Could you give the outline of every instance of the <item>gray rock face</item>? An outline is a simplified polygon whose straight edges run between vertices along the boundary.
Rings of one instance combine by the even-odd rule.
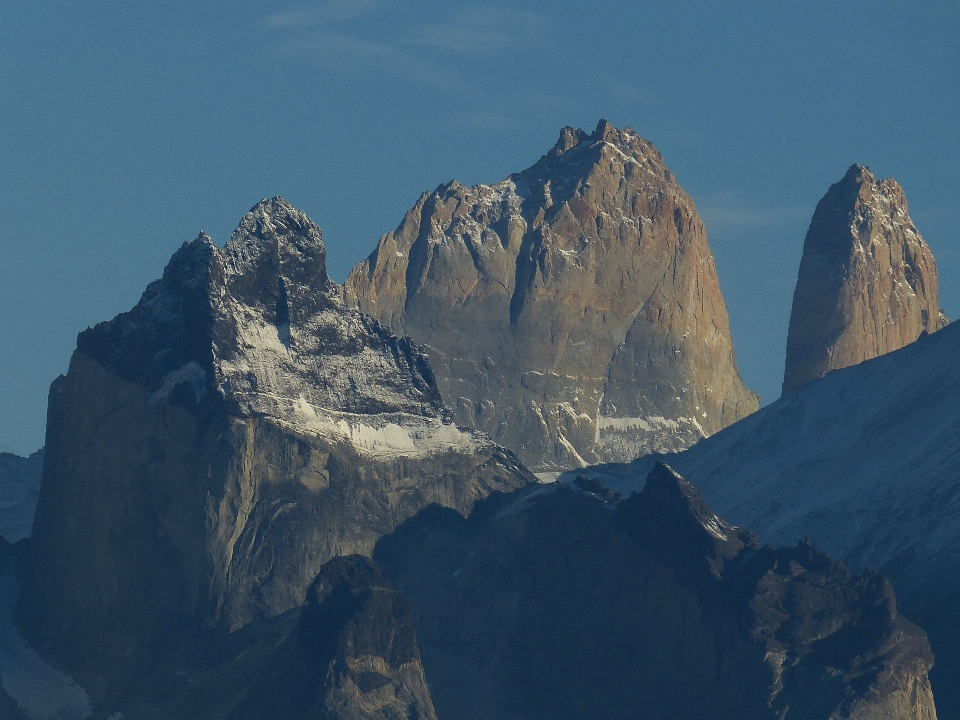
[[[854,164],[819,202],[806,236],[789,326],[783,393],[787,393],[834,369],[846,367],[901,348],[926,333],[933,333],[949,322],[939,307],[937,271],[934,256],[910,219],[905,195],[899,184],[891,178],[878,182],[868,168]]]
[[[39,495],[44,453],[42,448],[25,458],[9,453],[0,453],[0,536],[12,544],[30,536]]]
[[[341,307],[339,288],[327,279],[319,227],[277,197],[253,207],[222,251],[204,236],[183,245],[134,309],[81,334],[68,373],[51,385],[43,481],[26,577],[18,607],[18,622],[36,647],[70,670],[101,707],[141,663],[179,657],[208,633],[235,629],[299,608],[322,564],[338,554],[369,554],[378,538],[431,502],[465,513],[489,493],[518,488],[532,479],[512,455],[481,435],[451,425],[424,356],[409,340],[397,338],[374,319]]]
[[[334,558],[324,565],[310,589],[296,629],[275,651],[272,658],[233,699],[233,708],[224,716],[229,720],[437,720],[423,673],[409,604],[369,558],[354,555]]]
[[[395,231],[384,236],[368,260],[355,268],[343,287],[346,301],[427,347],[441,394],[454,411],[457,423],[483,430],[536,470],[566,468],[604,460],[628,460],[644,452],[683,448],[758,409],[758,397],[743,386],[735,362],[726,312],[705,230],[688,195],[680,187],[655,148],[629,129],[617,130],[603,120],[593,134],[565,127],[556,146],[530,168],[493,185],[462,186],[455,181],[424,194]]]
[[[926,674],[933,660],[923,631],[898,615],[890,583],[873,572],[854,577],[844,567],[806,544],[782,550],[758,549],[752,535],[717,518],[690,484],[661,464],[651,474],[642,493],[613,504],[564,484],[547,486],[503,506],[484,508],[468,520],[438,508],[428,509],[379,542],[375,557],[410,601],[427,678],[439,716],[469,720],[543,717],[584,720],[703,718],[872,718],[933,720],[937,715]]]

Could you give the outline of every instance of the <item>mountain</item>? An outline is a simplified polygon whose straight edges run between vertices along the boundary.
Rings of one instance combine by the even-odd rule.
[[[25,458],[9,453],[0,453],[0,536],[9,542],[13,543],[30,536],[39,494],[44,452],[42,448]]]
[[[653,469],[642,492],[622,501],[606,501],[599,495],[560,482],[480,505],[469,519],[442,508],[428,508],[379,541],[374,558],[411,602],[423,665],[439,717],[466,720],[544,717],[583,720],[703,718],[873,718],[934,719],[936,712],[926,674],[933,659],[923,631],[899,615],[890,583],[872,571],[853,577],[843,566],[807,544],[785,549],[758,548],[752,535],[717,518],[691,485],[663,464]]]
[[[898,349],[945,326],[949,322],[939,307],[936,263],[932,253],[911,220],[903,188],[891,178],[878,182],[868,168],[854,164],[819,202],[806,235],[789,326],[783,390],[785,394],[837,368],[846,367]]]
[[[333,558],[323,566],[310,588],[296,627],[276,648],[269,661],[240,683],[234,674],[236,690],[226,712],[221,707],[196,717],[224,716],[225,720],[316,720],[331,718],[338,720],[437,720],[421,665],[409,605],[384,574],[369,558],[353,555]],[[220,697],[230,697],[230,693],[221,692]]]
[[[895,352],[834,372],[787,395],[753,415],[677,455],[669,456],[669,463],[697,486],[714,509],[732,522],[756,532],[760,542],[786,546],[805,538],[857,572],[872,566],[892,580],[902,612],[927,631],[937,662],[930,676],[941,717],[960,718],[960,426],[960,376],[955,365],[960,354],[960,326],[954,323]],[[643,479],[656,458],[646,458],[629,465],[597,468],[596,478],[623,494],[643,486]]]
[[[726,311],[704,227],[689,196],[683,191],[655,148],[630,129],[618,130],[603,120],[592,134],[564,127],[556,146],[534,165],[495,184],[465,187],[454,181],[422,195],[396,230],[384,236],[368,259],[355,268],[344,285],[344,300],[426,347],[442,398],[453,408],[456,423],[484,431],[535,470],[565,469],[600,461],[629,460],[645,452],[681,449],[758,409],[758,397],[744,387],[736,367]]]
[[[466,513],[488,494],[524,486],[533,479],[512,454],[482,435],[452,425],[422,351],[408,339],[397,337],[374,319],[342,306],[339,288],[327,278],[320,228],[278,197],[255,205],[222,250],[204,235],[183,245],[133,309],[80,334],[68,372],[51,385],[42,483],[26,573],[17,608],[17,623],[37,650],[82,683],[99,709],[155,687],[172,696],[201,660],[207,639],[298,611],[323,563],[338,555],[371,553],[377,539],[431,503]]]

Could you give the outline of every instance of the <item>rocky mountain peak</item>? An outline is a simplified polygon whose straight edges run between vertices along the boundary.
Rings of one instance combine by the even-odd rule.
[[[718,517],[705,502],[696,488],[665,463],[657,462],[641,492],[632,496],[621,508],[621,513],[627,518],[630,531],[636,533],[669,564],[679,569],[689,583],[700,586],[708,577],[719,581],[726,562],[735,558],[745,549],[756,549],[756,540],[750,532],[731,525]]]
[[[572,149],[581,145],[588,146],[599,142],[622,143],[630,136],[639,137],[629,128],[617,129],[605,119],[601,119],[593,133],[589,134],[581,129],[577,129],[567,126],[561,129],[560,136],[556,144],[549,154],[555,157],[561,156]]]
[[[245,215],[224,249],[227,271],[236,275],[250,275],[258,265],[266,265],[274,272],[293,275],[292,279],[323,288],[330,283],[325,264],[325,249],[320,228],[302,212],[295,209],[282,198],[278,196],[262,200]]]
[[[492,492],[513,490],[534,480],[513,455],[483,435],[452,425],[423,350],[408,338],[398,337],[374,318],[344,306],[325,272],[321,229],[279,197],[254,205],[222,251],[205,234],[179,247],[159,280],[150,284],[134,308],[81,333],[68,372],[51,386],[42,486],[31,544],[30,572],[21,595],[21,622],[41,648],[55,648],[78,682],[106,671],[125,678],[181,652],[193,658],[212,628],[234,631],[300,607],[321,566],[335,555],[369,554],[378,539],[432,503],[466,514]]]
[[[555,146],[551,152],[557,156],[561,155],[572,148],[578,145],[583,141],[588,138],[587,134],[582,130],[573,128],[568,125],[561,129],[560,136]]]
[[[906,197],[901,186],[892,178],[878,181],[868,167],[854,164],[819,202],[806,235],[790,321],[783,392],[790,391],[837,368],[849,366],[903,347],[925,333],[935,332],[948,322],[939,307],[936,264],[932,253],[909,216]]]
[[[677,450],[755,410],[759,400],[742,385],[734,360],[728,320],[704,227],[689,196],[681,189],[653,145],[632,131],[601,121],[593,133],[564,127],[556,146],[530,167],[492,185],[446,186],[420,198],[395,231],[384,236],[369,258],[355,268],[344,285],[344,300],[428,348],[442,397],[453,409],[458,424],[484,430],[535,469],[549,470],[614,459],[628,460],[643,452]]]

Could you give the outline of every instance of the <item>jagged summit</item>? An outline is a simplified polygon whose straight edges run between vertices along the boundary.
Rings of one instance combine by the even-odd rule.
[[[757,548],[752,535],[717,518],[692,486],[663,464],[652,472],[643,491],[617,503],[604,503],[561,482],[524,495],[501,512],[465,520],[440,513],[425,513],[379,543],[374,558],[412,605],[422,661],[438,716],[465,720],[516,717],[586,720],[641,717],[652,719],[886,718],[934,720],[936,712],[927,674],[933,660],[924,631],[898,615],[891,585],[875,572],[853,577],[843,566],[806,544],[790,548]]]
[[[376,540],[429,504],[436,504],[468,514],[475,503],[495,491],[509,491],[534,480],[512,454],[479,433],[452,424],[423,351],[408,338],[399,338],[374,318],[343,306],[337,287],[326,274],[321,229],[279,197],[255,205],[222,250],[206,234],[182,245],[133,309],[80,334],[68,373],[51,385],[42,485],[18,620],[38,645],[58,655],[79,682],[111,664],[117,674],[135,673],[138,661],[178,652],[193,653],[205,627],[236,629],[297,608],[323,562],[339,554],[369,554]]]
[[[231,261],[227,266],[234,274],[248,274],[253,267],[274,263],[281,274],[293,274],[297,280],[313,289],[321,288],[330,289],[331,282],[327,274],[325,262],[326,253],[320,228],[308,218],[306,214],[295,209],[281,197],[277,196],[270,199],[263,199],[246,214],[224,248],[224,252]]]
[[[577,147],[595,146],[599,143],[607,143],[628,147],[636,140],[642,140],[638,134],[629,127],[618,129],[606,120],[601,119],[593,133],[589,134],[583,130],[567,126],[561,129],[559,138],[555,146],[545,157],[549,156],[558,157]]]
[[[654,147],[630,129],[618,129],[602,120],[593,133],[564,127],[556,145],[529,168],[494,184],[466,187],[455,182],[423,195],[395,231],[384,236],[370,257],[354,269],[344,285],[344,300],[427,347],[442,397],[453,408],[457,423],[481,429],[515,451],[527,465],[542,470],[566,468],[604,460],[628,460],[643,452],[677,450],[757,409],[759,399],[742,385],[734,358],[727,316],[706,235],[691,199],[679,186]]]
[[[166,397],[187,386],[195,403],[213,395],[233,405],[238,412],[263,414],[301,425],[316,425],[320,416],[340,418],[344,413],[366,415],[395,413],[447,420],[448,416],[423,353],[407,339],[397,337],[373,319],[343,307],[337,286],[327,276],[321,230],[305,215],[277,197],[259,202],[245,216],[222,251],[204,234],[180,247],[165,268],[162,279],[149,285],[136,308],[79,335],[78,350],[103,366]]]
[[[892,177],[878,182],[868,167],[854,164],[819,202],[806,235],[790,321],[783,389],[784,394],[837,368],[849,366],[903,347],[922,335],[942,328],[948,321],[939,306],[937,274],[934,256],[910,219],[906,197],[901,186]]]

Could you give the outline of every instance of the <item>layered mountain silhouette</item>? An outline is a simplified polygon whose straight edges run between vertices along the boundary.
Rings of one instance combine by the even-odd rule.
[[[960,496],[960,381],[955,364],[960,350],[960,326],[952,324],[897,351],[830,374],[795,391],[744,420],[677,455],[669,456],[669,463],[699,488],[711,505],[732,522],[753,529],[760,541],[782,546],[807,539],[857,572],[871,566],[891,577],[901,611],[928,631],[937,661],[931,679],[943,718],[960,714],[960,529],[956,514]],[[598,478],[622,494],[638,489],[655,458],[645,458],[632,465],[598,469]]]
[[[72,693],[71,706],[48,704],[46,712],[116,720],[354,720],[524,718],[937,718],[928,672],[934,661],[925,633],[910,620],[929,622],[949,680],[952,614],[931,608],[956,599],[952,486],[952,328],[802,387],[761,412],[736,370],[726,314],[702,222],[655,149],[632,131],[601,123],[593,134],[565,127],[555,148],[529,169],[491,186],[446,185],[425,196],[342,288],[328,278],[320,228],[279,197],[255,205],[222,250],[203,234],[180,248],[133,309],[80,334],[68,373],[52,384],[43,457],[0,461],[44,469],[31,538],[14,545],[0,539],[0,586],[7,608],[0,632],[16,634],[8,618],[19,582],[20,665],[0,652],[0,669],[25,677],[23,656]],[[23,682],[0,693],[0,710],[24,714]],[[687,448],[664,465],[653,454],[629,464],[586,464]],[[564,482],[539,484],[532,470],[570,470]],[[898,613],[894,589],[902,591],[907,618]],[[899,281],[890,296],[913,302]]]
[[[718,518],[691,485],[662,463],[653,469],[642,492],[615,503],[563,483],[550,484],[467,520],[444,509],[423,512],[380,541],[374,557],[411,601],[423,664],[439,717],[482,720],[507,717],[583,719],[672,718],[936,718],[926,671],[933,660],[923,631],[897,614],[892,588],[882,576],[869,572],[855,578],[840,564],[806,544],[784,549],[758,548],[753,535]]]

